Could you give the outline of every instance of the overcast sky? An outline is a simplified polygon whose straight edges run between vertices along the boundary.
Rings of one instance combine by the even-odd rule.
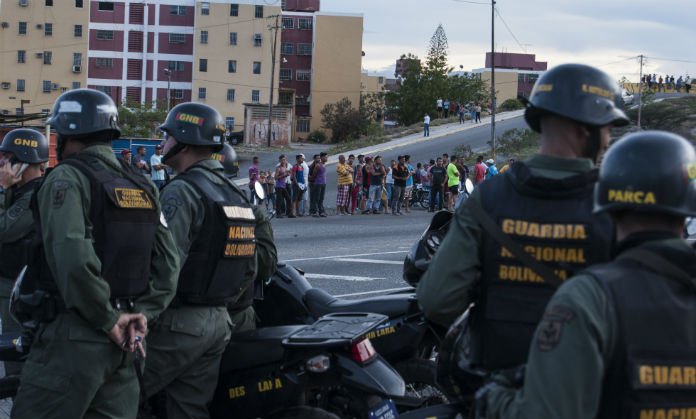
[[[652,73],[696,76],[696,0],[496,0],[496,6],[501,17],[496,16],[495,23],[496,51],[535,53],[537,61],[548,61],[549,67],[568,62],[578,62],[598,66],[619,79],[622,75],[637,82],[639,66],[638,54],[644,54],[648,59],[643,71]],[[449,41],[449,64],[457,69],[461,64],[465,70],[485,67],[485,52],[490,51],[491,6],[486,0],[321,0],[321,10],[328,12],[362,13],[364,17],[363,69],[393,78],[394,62],[401,54],[411,52],[423,59],[426,55],[430,38],[439,24],[443,25]]]

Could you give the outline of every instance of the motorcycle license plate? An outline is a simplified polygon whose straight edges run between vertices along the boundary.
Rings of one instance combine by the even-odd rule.
[[[370,419],[397,419],[399,415],[395,405],[391,400],[385,400],[370,410],[368,417]]]

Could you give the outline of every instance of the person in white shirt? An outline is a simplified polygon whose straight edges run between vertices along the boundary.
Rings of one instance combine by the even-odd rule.
[[[155,153],[151,156],[150,160],[151,174],[153,183],[160,189],[163,187],[166,181],[166,177],[165,170],[166,166],[162,162],[162,146],[158,144],[155,148]]]
[[[429,135],[430,118],[429,114],[426,113],[424,119],[424,137],[430,136]]]
[[[443,108],[443,102],[442,98],[439,97],[436,101],[437,110],[438,114],[438,118],[442,118]]]
[[[303,199],[299,203],[299,210],[300,214],[304,216],[306,210],[309,206],[309,193],[306,191],[303,195]],[[302,153],[300,154],[302,163],[301,164],[303,168],[304,182],[305,185],[309,185],[309,167],[305,160],[305,155]]]

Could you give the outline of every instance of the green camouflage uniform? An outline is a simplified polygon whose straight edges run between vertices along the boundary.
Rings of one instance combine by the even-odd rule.
[[[100,277],[101,263],[94,249],[89,212],[91,199],[90,181],[78,168],[67,165],[60,165],[50,172],[38,193],[38,200],[46,259],[53,275],[67,311],[59,314],[55,320],[45,325],[34,342],[22,373],[22,382],[12,410],[12,418],[69,418],[92,417],[133,418],[137,414],[139,390],[134,363],[134,355],[119,348],[107,335],[118,319],[119,313],[110,302],[110,286]],[[174,296],[179,260],[171,234],[162,224],[156,230],[150,270],[151,279],[148,290],[134,301],[134,312],[144,313],[151,323],[164,309]],[[122,170],[109,145],[92,145],[81,152],[95,154],[107,164],[108,170],[118,173]]]
[[[34,192],[33,190],[24,193],[15,203],[13,193],[17,187],[12,187],[7,190],[0,188],[0,252],[3,251],[2,245],[6,243],[13,243],[32,234],[34,225],[32,212],[29,206]],[[2,322],[2,333],[15,332],[20,332],[22,327],[9,315],[9,298],[16,278],[10,278],[0,277],[0,318]],[[19,374],[21,370],[22,363],[8,362],[4,363],[6,375]]]
[[[480,250],[482,239],[482,228],[465,204],[456,211],[448,232],[419,283],[417,290],[418,300],[427,318],[445,327],[449,327],[456,318],[463,313],[474,300],[480,277],[482,256]],[[536,154],[524,162],[531,170],[532,175],[555,179],[560,179],[592,170],[594,166],[591,160],[562,158]],[[480,189],[475,188],[469,199],[480,200]]]
[[[252,329],[255,325],[255,315],[251,307],[238,313],[231,319],[225,306],[195,306],[183,304],[167,309],[152,329],[148,339],[148,355],[144,379],[147,397],[152,396],[161,391],[165,391],[167,415],[172,418],[204,418],[209,416],[207,404],[212,400],[217,383],[220,361],[232,332]],[[205,217],[205,205],[200,194],[188,182],[174,178],[162,191],[161,201],[165,218],[173,235],[182,260],[186,260],[191,245],[197,237]],[[257,278],[261,280],[269,277],[275,268],[277,256],[270,222],[260,210],[255,209],[256,223],[255,233],[256,237]],[[218,160],[207,159],[196,164],[206,169],[189,168],[189,170],[201,170],[211,182],[222,185],[223,180],[208,171],[213,170],[223,176],[223,166]],[[242,191],[236,190],[241,196],[245,196]]]

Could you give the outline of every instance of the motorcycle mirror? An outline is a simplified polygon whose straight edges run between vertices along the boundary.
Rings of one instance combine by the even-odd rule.
[[[256,182],[254,186],[254,190],[256,195],[259,200],[264,200],[265,198],[265,191],[262,185],[258,182]]]
[[[466,179],[464,184],[466,192],[470,195],[473,192],[474,186],[470,179]]]

